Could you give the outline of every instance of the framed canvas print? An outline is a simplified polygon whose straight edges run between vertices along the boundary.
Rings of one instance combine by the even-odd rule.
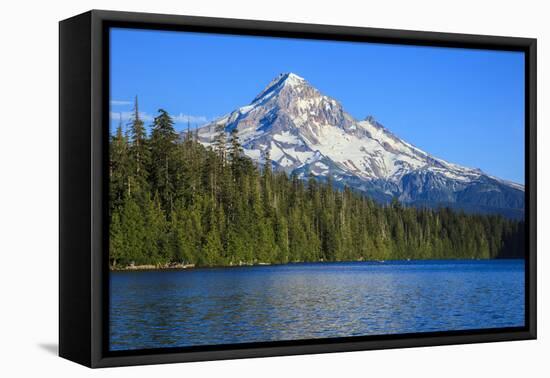
[[[528,339],[536,338],[536,40],[531,39],[101,11],[92,11],[60,22],[60,356],[91,367],[191,361]]]

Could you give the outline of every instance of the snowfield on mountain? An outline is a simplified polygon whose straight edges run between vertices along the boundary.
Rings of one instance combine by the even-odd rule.
[[[306,179],[312,175],[321,180],[331,179],[335,186],[348,186],[384,203],[395,197],[405,204],[431,207],[446,206],[462,209],[468,212],[496,213],[515,218],[524,218],[524,186],[488,175],[480,170],[464,167],[433,156],[399,138],[370,116],[363,120],[357,120],[345,111],[338,101],[323,94],[298,75],[291,73],[284,73],[272,80],[263,91],[254,98],[252,102],[211,123],[199,128],[198,133],[200,142],[209,146],[213,141],[218,127],[222,125],[228,134],[236,127],[246,155],[260,163],[268,150],[275,169]]]

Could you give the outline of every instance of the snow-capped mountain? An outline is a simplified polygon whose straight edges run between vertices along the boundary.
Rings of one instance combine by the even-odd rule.
[[[223,125],[227,133],[236,127],[246,155],[257,161],[261,161],[264,151],[268,149],[275,168],[307,178],[312,175],[324,180],[330,177],[336,185],[345,185],[364,192],[379,201],[386,202],[395,197],[405,203],[433,206],[440,205],[458,207],[471,211],[504,213],[516,217],[523,216],[524,198],[524,186],[490,176],[477,169],[467,168],[433,156],[397,137],[371,117],[359,121],[346,112],[338,101],[321,93],[304,79],[292,73],[284,73],[273,79],[261,93],[248,105],[239,108],[227,115],[199,129],[199,140],[206,145],[211,143],[216,133],[216,126]]]

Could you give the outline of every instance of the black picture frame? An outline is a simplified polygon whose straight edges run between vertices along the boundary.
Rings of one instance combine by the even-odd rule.
[[[59,82],[60,172],[59,213],[59,355],[89,367],[100,367],[289,355],[501,341],[535,339],[537,326],[536,301],[536,39],[351,27],[153,14],[93,10],[60,22]],[[292,37],[311,39],[468,48],[477,49],[520,51],[525,53],[525,196],[526,252],[526,325],[520,328],[425,333],[226,345],[207,347],[178,348],[115,352],[108,351],[108,253],[108,221],[106,207],[108,189],[106,173],[109,119],[109,47],[108,28],[113,26],[163,30],[175,30],[242,35]]]

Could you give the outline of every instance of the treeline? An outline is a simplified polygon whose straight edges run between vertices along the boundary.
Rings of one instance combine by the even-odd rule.
[[[497,216],[469,215],[446,209],[433,210],[404,207],[398,201],[385,207],[349,189],[336,190],[330,182],[321,183],[312,177],[307,181],[272,171],[269,155],[264,156],[265,163],[260,167],[244,155],[235,129],[228,135],[220,128],[211,149],[200,144],[196,132],[189,131],[182,137],[175,131],[172,118],[166,111],[160,109],[148,135],[139,114],[136,100],[133,118],[124,131],[121,123],[110,140],[110,267],[147,264],[162,265],[171,263],[194,264],[202,266],[325,261],[412,259],[480,259],[524,256],[524,223]]]

